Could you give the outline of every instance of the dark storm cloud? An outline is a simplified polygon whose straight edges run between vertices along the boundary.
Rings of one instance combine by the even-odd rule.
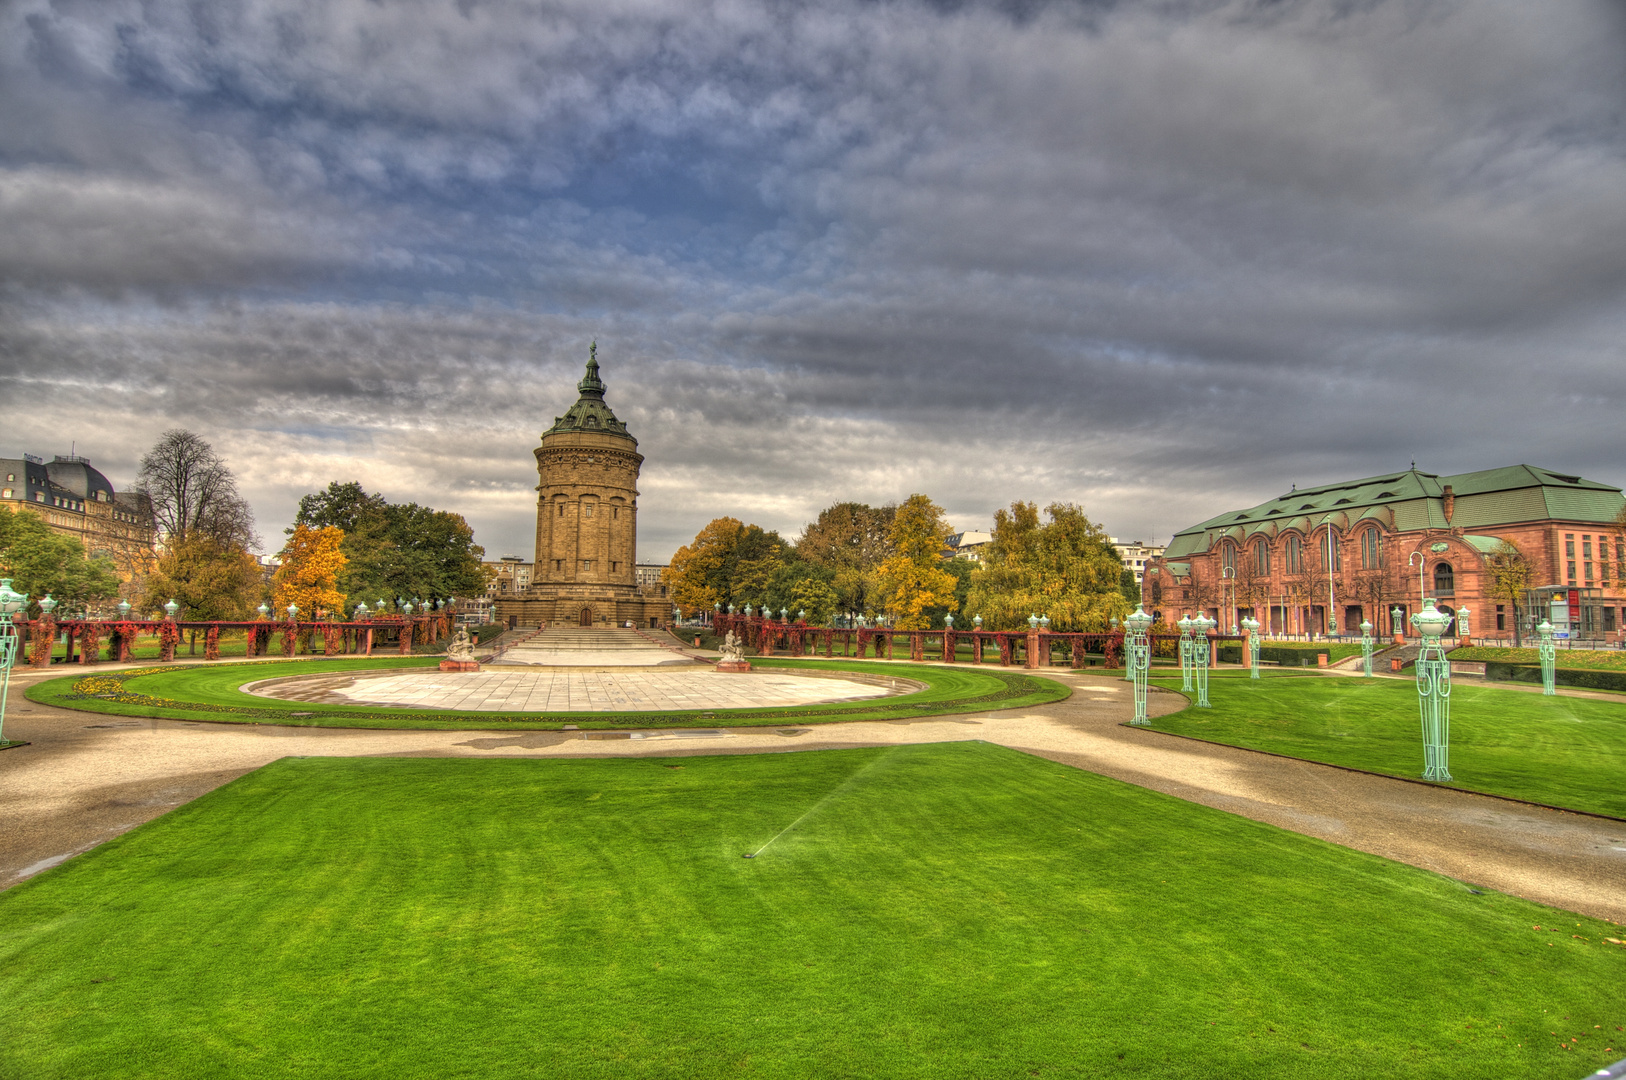
[[[300,493],[339,478],[467,513],[492,548],[525,551],[536,435],[569,404],[588,340],[599,338],[613,405],[642,440],[645,555],[662,556],[723,512],[793,532],[827,502],[933,493],[968,528],[1014,498],[1082,500],[1113,532],[1153,539],[1214,512],[1308,483],[1418,465],[1446,472],[1527,460],[1622,482],[1614,431],[1626,386],[1619,350],[1626,282],[1626,47],[1620,8],[1601,3],[1159,3],[990,5],[891,3],[83,3],[24,0],[0,12],[0,377],[20,411],[8,451],[60,452],[60,414],[95,394],[107,419],[79,441],[102,461],[132,460],[160,429],[184,422],[227,449],[273,536]]]

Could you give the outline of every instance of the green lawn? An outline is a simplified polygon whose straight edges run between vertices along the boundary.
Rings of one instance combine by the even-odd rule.
[[[1451,692],[1450,769],[1456,787],[1626,818],[1626,702],[1543,696],[1496,687],[1457,682]],[[1424,766],[1416,683],[1410,680],[1282,676],[1255,681],[1238,672],[1210,678],[1210,710],[1192,708],[1151,721],[1154,728],[1242,747],[1399,776],[1420,777]],[[1178,688],[1179,680],[1155,679],[1161,685]]]
[[[0,896],[0,1075],[36,1080],[139,1077],[558,1078],[1003,1077],[1510,1077],[1570,1080],[1622,1055],[1626,948],[1603,942],[1619,928],[1495,893],[983,743],[765,755],[603,760],[289,759],[260,770]]]
[[[85,673],[40,683],[28,690],[29,699],[42,704],[111,714],[231,722],[375,728],[465,729],[514,728],[558,729],[567,722],[584,729],[677,726],[751,726],[784,722],[807,723],[887,719],[1036,706],[1068,697],[1070,690],[1056,681],[1024,675],[1020,669],[973,670],[939,666],[775,659],[752,660],[757,668],[840,670],[926,682],[927,690],[869,701],[769,708],[675,712],[529,713],[463,712],[311,704],[253,696],[238,689],[242,684],[268,678],[344,671],[437,665],[435,658],[377,657],[366,659],[300,660],[237,664],[183,666]]]
[[[1555,652],[1555,664],[1561,668],[1626,671],[1626,650],[1592,650],[1557,648]],[[1524,648],[1476,646],[1454,649],[1449,654],[1449,659],[1467,661],[1488,661],[1515,664],[1540,664],[1540,658],[1536,647]]]

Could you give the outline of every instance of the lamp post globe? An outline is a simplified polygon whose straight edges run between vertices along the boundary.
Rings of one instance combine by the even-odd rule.
[[[1192,640],[1193,618],[1187,613],[1176,624],[1180,631],[1179,651],[1182,679],[1182,692],[1190,692],[1194,690],[1192,676],[1193,638]]]
[[[1143,726],[1149,723],[1147,716],[1147,693],[1150,652],[1146,632],[1152,622],[1152,617],[1145,612],[1140,604],[1136,610],[1125,618],[1125,653],[1129,679],[1133,682],[1135,713],[1130,723]]]
[[[14,620],[17,615],[26,610],[29,595],[16,592],[11,586],[12,578],[0,578],[0,742],[4,741],[3,726],[10,674],[15,661],[20,640],[19,632]]]
[[[1369,677],[1373,674],[1372,669],[1372,659],[1374,644],[1374,640],[1371,633],[1373,626],[1371,622],[1363,618],[1360,628],[1362,634],[1361,641],[1363,653],[1363,673],[1365,677]]]
[[[297,605],[291,603],[286,609],[286,613],[290,622],[297,621],[297,617],[299,613],[299,609]]]
[[[980,631],[983,625],[983,618],[979,615],[974,616],[972,621],[974,629]]]
[[[1452,621],[1450,612],[1438,610],[1435,599],[1425,598],[1423,611],[1413,616],[1411,621],[1422,639],[1422,648],[1415,662],[1416,675],[1424,738],[1425,764],[1424,779],[1450,782],[1449,763],[1449,723],[1450,665],[1444,654],[1440,639]]]
[[[1398,605],[1391,610],[1391,631],[1394,636],[1399,637],[1404,637],[1404,612]]]
[[[42,612],[45,617],[49,618],[54,610],[58,606],[58,602],[48,593],[39,603]]]
[[[1555,627],[1545,618],[1536,628],[1539,637],[1538,651],[1543,681],[1543,696],[1556,696],[1556,644],[1554,639]]]
[[[263,602],[255,609],[261,620],[264,620],[269,616],[270,610],[267,604]]]
[[[944,621],[945,619],[945,629],[952,630],[954,625],[953,614],[945,614]]]
[[[1039,625],[1039,619],[1037,615],[1030,613],[1028,620],[1030,630],[1037,629]]]
[[[167,618],[173,621],[179,609],[180,605],[172,598],[162,606]]]

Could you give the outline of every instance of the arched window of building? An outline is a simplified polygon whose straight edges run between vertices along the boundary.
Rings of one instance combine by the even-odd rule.
[[[1255,557],[1255,567],[1257,575],[1268,577],[1271,572],[1271,562],[1270,549],[1268,543],[1261,540],[1255,547],[1254,551]]]
[[[1334,528],[1329,528],[1321,540],[1321,556],[1324,567],[1335,573],[1342,572],[1342,562],[1341,538]]]
[[[1436,565],[1434,572],[1434,590],[1436,597],[1448,597],[1454,595],[1454,572],[1451,564],[1442,562]]]
[[[1288,574],[1297,574],[1302,572],[1302,540],[1297,534],[1287,536],[1284,546],[1284,572]]]
[[[1381,531],[1375,527],[1364,530],[1361,537],[1361,564],[1363,570],[1372,570],[1382,568],[1382,556]]]
[[[1228,540],[1221,545],[1221,560],[1223,568],[1234,570],[1236,563],[1236,546]]]

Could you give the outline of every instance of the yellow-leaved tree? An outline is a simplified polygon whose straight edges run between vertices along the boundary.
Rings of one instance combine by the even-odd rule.
[[[339,548],[345,535],[342,529],[335,527],[313,528],[298,524],[280,553],[281,565],[275,576],[275,608],[277,616],[284,616],[289,604],[297,605],[301,618],[336,618],[343,614],[345,595],[336,588],[337,576],[348,560]]]
[[[929,629],[930,619],[925,611],[930,608],[944,608],[952,612],[958,607],[955,595],[956,578],[940,566],[947,539],[953,532],[944,517],[944,511],[923,494],[914,494],[897,507],[888,534],[888,542],[893,554],[881,563],[876,574],[886,611],[893,618],[896,629]]]

